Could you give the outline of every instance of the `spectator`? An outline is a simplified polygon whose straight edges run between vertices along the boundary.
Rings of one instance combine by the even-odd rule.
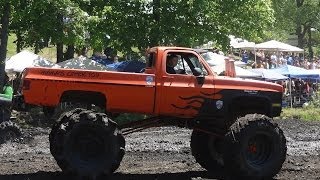
[[[242,62],[247,63],[248,63],[249,57],[249,56],[246,50],[245,50],[242,55]]]
[[[269,68],[276,68],[277,66],[277,57],[275,52],[271,55],[270,60],[271,58],[271,67]]]
[[[11,115],[11,111],[10,109],[12,101],[13,95],[13,89],[10,83],[9,78],[5,73],[5,75],[3,83],[3,88],[1,93],[0,94],[0,121],[2,121],[9,120]]]
[[[117,55],[113,57],[113,62],[115,63],[119,62],[119,57]]]
[[[287,64],[290,65],[294,64],[293,63],[293,58],[291,54],[290,56],[288,56],[287,60]]]

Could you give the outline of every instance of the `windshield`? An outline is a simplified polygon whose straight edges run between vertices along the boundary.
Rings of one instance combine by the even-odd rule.
[[[209,52],[200,53],[200,54],[210,66],[214,66],[222,64],[226,63],[225,62],[225,56],[215,53],[209,51]]]
[[[218,54],[211,52],[204,52],[206,53],[201,53],[201,55],[206,61],[213,60],[216,58],[214,57]]]

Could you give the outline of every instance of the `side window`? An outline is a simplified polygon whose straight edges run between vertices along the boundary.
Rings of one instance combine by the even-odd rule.
[[[190,68],[183,55],[177,54],[168,54],[167,57],[166,68],[166,72],[169,74],[176,74],[187,75],[191,75],[193,74]]]
[[[146,68],[150,68],[153,67],[154,63],[155,65],[155,61],[156,57],[155,59],[155,53],[152,53],[148,54],[146,66]]]
[[[167,55],[166,68],[166,72],[169,74],[180,74],[191,75],[195,75],[195,69],[196,67],[198,72],[201,71],[201,74],[204,75],[208,75],[208,73],[204,67],[200,62],[198,58],[198,57],[193,54],[189,53],[171,53]]]
[[[167,55],[166,64],[166,72],[169,74],[185,74],[185,70],[183,69],[185,69],[184,65],[183,60],[179,54],[171,53],[173,54],[169,54]]]

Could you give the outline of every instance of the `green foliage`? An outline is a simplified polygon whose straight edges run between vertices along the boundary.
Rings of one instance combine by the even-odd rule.
[[[138,114],[124,113],[120,115],[116,118],[113,120],[116,122],[120,125],[121,125],[132,122],[139,120],[145,119],[146,117],[146,115]]]
[[[271,34],[278,34],[282,32],[286,32],[285,34],[289,35],[290,34],[294,34],[299,35],[301,43],[303,43],[299,45],[302,47],[306,44],[307,40],[305,35],[310,28],[320,29],[320,14],[319,7],[320,9],[320,4],[319,0],[280,0],[282,1],[276,0],[272,0],[273,7],[275,16],[275,26],[270,27],[270,31],[274,33]]]
[[[320,91],[318,90],[312,97],[311,101],[307,103],[309,104],[308,105],[302,108],[284,108],[282,113],[281,116],[284,119],[293,118],[305,120],[320,120]]]
[[[320,108],[320,91],[319,90],[315,92],[315,93],[312,97],[310,102],[308,103],[310,104],[309,107],[310,108]]]
[[[21,48],[30,47],[35,47],[39,49],[46,47],[48,43],[55,44],[61,42],[67,45],[74,45],[78,47],[89,46],[95,49],[101,49],[107,46],[112,46],[125,53],[130,52],[133,46],[141,50],[151,46],[159,45],[194,46],[202,44],[208,41],[215,41],[219,45],[226,48],[228,44],[228,35],[231,34],[249,39],[258,39],[265,34],[265,28],[273,22],[273,11],[271,7],[271,0],[243,0],[239,1],[229,0],[202,0],[198,1],[190,0],[131,0],[125,1],[111,0],[107,1],[103,0],[27,0],[10,0],[14,1],[11,21],[11,32],[17,34]],[[5,1],[1,0],[0,3]]]
[[[280,118],[285,119],[298,119],[312,121],[319,121],[320,119],[320,110],[319,108],[315,108],[310,107],[306,108],[284,108],[283,110]]]
[[[117,41],[117,45],[124,50],[129,50],[132,46],[137,47],[141,50],[149,46],[162,45],[193,46],[199,45],[209,41],[214,41],[226,48],[228,44],[228,35],[232,34],[250,39],[254,39],[258,36],[263,34],[263,28],[273,21],[273,12],[270,6],[272,1],[254,0],[246,0],[240,1],[228,0],[220,1],[205,0],[199,1],[189,0],[185,1],[179,0],[156,0],[150,1],[132,0],[128,2],[112,0],[110,4],[112,11],[110,11],[112,25],[116,30],[110,31],[111,37],[122,37]]]

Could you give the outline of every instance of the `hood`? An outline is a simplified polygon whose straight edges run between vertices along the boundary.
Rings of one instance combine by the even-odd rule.
[[[216,76],[214,80],[214,86],[215,84],[216,88],[227,89],[235,89],[246,90],[251,91],[249,90],[256,91],[264,91],[279,92],[283,92],[283,88],[281,85],[274,83],[256,80],[247,79],[237,78],[233,78],[222,76]]]

